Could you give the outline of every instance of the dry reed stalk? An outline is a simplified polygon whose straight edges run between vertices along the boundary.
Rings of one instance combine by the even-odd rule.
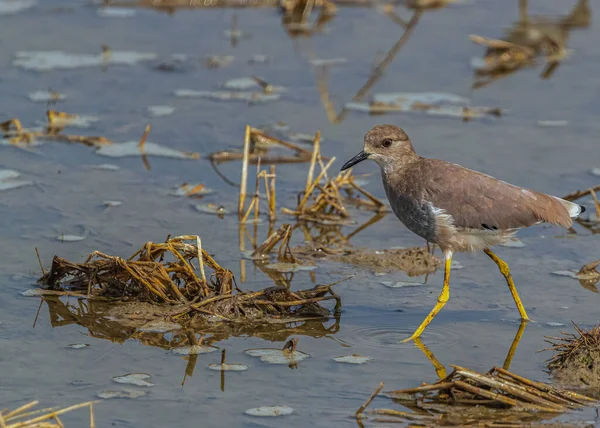
[[[0,411],[0,427],[5,428],[63,428],[64,426],[58,416],[72,411],[87,407],[89,408],[90,416],[90,428],[95,428],[95,422],[93,404],[99,401],[91,401],[67,407],[61,409],[47,408],[34,411],[28,411],[40,403],[36,400],[19,407],[13,411],[5,410]]]
[[[493,409],[503,413],[494,413],[491,417],[495,421],[508,421],[512,418],[531,418],[531,412],[549,415],[566,412],[572,409],[579,409],[585,406],[598,403],[598,401],[571,392],[560,390],[549,385],[527,379],[510,372],[504,368],[494,367],[484,375],[460,366],[452,365],[454,372],[433,384],[425,384],[419,387],[394,391],[387,393],[388,397],[416,402],[416,407],[409,406],[415,413],[398,412],[394,410],[384,409],[372,410],[372,414],[383,414],[400,417],[405,420],[411,420],[415,418],[448,418],[452,415],[456,416],[455,405],[460,404],[463,413],[468,407]],[[486,423],[485,414],[481,412],[472,422],[478,426]]]
[[[238,217],[240,220],[243,218],[247,188],[248,162],[249,153],[250,149],[250,137],[251,129],[249,125],[246,126],[245,134],[243,152],[242,172],[241,179],[239,199],[238,210]]]

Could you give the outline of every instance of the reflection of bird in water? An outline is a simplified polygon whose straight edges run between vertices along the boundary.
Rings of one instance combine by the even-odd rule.
[[[537,17],[527,17],[526,2],[521,2],[521,19],[509,29],[503,39],[499,40],[488,39],[478,36],[471,36],[472,41],[487,47],[482,65],[477,67],[476,74],[479,78],[472,87],[477,88],[485,85],[496,78],[504,76],[528,65],[533,65],[536,58],[543,55],[548,64],[540,77],[549,79],[559,63],[567,56],[568,51],[566,47],[570,30],[577,28],[587,28],[591,20],[591,12],[587,0],[580,0],[568,16],[559,18]]]

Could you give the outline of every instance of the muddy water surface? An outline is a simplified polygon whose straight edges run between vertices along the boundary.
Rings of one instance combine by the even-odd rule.
[[[347,62],[330,68],[329,98],[339,110],[367,80],[373,64],[402,36],[402,29],[375,8],[342,8],[323,33],[292,40],[282,28],[280,16],[272,9],[235,11],[239,28],[250,35],[233,46],[224,32],[230,29],[234,10],[185,10],[169,15],[139,8],[131,17],[103,17],[86,1],[39,2],[15,15],[0,15],[0,120],[18,117],[27,127],[44,118],[46,104],[28,100],[28,92],[51,89],[67,95],[55,109],[97,116],[100,120],[81,133],[105,136],[117,142],[138,140],[147,122],[153,125],[149,140],[180,150],[207,153],[242,146],[244,127],[285,122],[293,132],[323,132],[323,154],[336,157],[335,169],[361,149],[363,134],[376,123],[396,123],[408,131],[419,154],[451,160],[512,182],[560,196],[598,183],[589,171],[600,164],[597,90],[600,73],[598,25],[572,32],[569,42],[572,54],[547,81],[539,78],[541,67],[526,69],[473,92],[470,60],[483,51],[467,39],[470,34],[500,38],[503,29],[518,19],[517,1],[474,1],[424,13],[412,36],[372,91],[377,92],[443,91],[472,99],[472,104],[505,108],[506,116],[469,122],[417,113],[380,116],[351,113],[340,123],[332,124],[324,112],[310,59],[346,57]],[[281,403],[297,410],[284,421],[287,426],[353,426],[352,414],[381,380],[391,389],[410,387],[436,378],[434,367],[414,345],[397,343],[415,329],[435,302],[442,278],[441,271],[429,276],[424,286],[388,288],[381,282],[407,280],[402,274],[378,275],[334,262],[322,263],[315,271],[297,273],[291,285],[296,290],[331,282],[354,272],[357,276],[335,287],[344,304],[339,324],[329,320],[311,336],[298,329],[278,334],[275,341],[249,336],[232,337],[214,344],[227,350],[229,362],[248,365],[248,371],[225,373],[224,391],[220,374],[206,367],[219,361],[219,352],[198,356],[194,372],[182,384],[188,363],[185,358],[131,339],[121,344],[90,336],[87,329],[73,324],[53,328],[46,303],[33,327],[40,300],[19,295],[40,275],[33,247],[37,247],[46,267],[54,254],[76,262],[93,250],[127,256],[145,242],[183,234],[199,234],[217,261],[240,275],[237,217],[220,218],[193,210],[190,199],[168,196],[171,187],[186,181],[203,183],[217,191],[203,201],[236,204],[237,190],[218,177],[207,160],[180,160],[151,157],[149,172],[138,157],[115,159],[102,157],[83,146],[51,143],[28,150],[0,146],[0,168],[15,169],[35,185],[1,192],[0,275],[0,404],[11,408],[37,398],[45,405],[66,405],[93,399],[102,390],[122,390],[111,378],[131,372],[149,373],[154,386],[136,400],[114,399],[102,402],[96,410],[98,426],[146,427],[159,426],[282,426],[279,419],[257,419],[243,414],[247,408]],[[528,325],[510,367],[519,374],[546,381],[543,362],[549,355],[535,353],[544,346],[544,335],[555,335],[572,320],[585,327],[598,321],[599,296],[572,279],[550,275],[554,270],[575,269],[598,257],[599,240],[580,227],[576,236],[552,227],[539,226],[521,233],[524,248],[499,248],[498,252],[510,265],[525,307],[535,322]],[[452,271],[451,300],[421,339],[442,364],[457,364],[482,371],[503,363],[519,325],[518,313],[497,268],[482,254],[456,256],[463,268]],[[156,58],[129,65],[92,66],[61,70],[31,71],[13,65],[17,52],[58,50],[75,54],[99,54],[102,43],[114,50],[156,53]],[[254,75],[287,89],[277,101],[253,105],[173,96],[177,89],[216,90],[228,79]],[[354,245],[372,248],[423,246],[423,240],[411,234],[390,214],[352,239]],[[248,348],[281,347],[288,337],[300,337],[298,349],[311,355],[293,370],[284,365],[268,365],[243,353]],[[296,193],[305,182],[306,164],[278,166],[278,204],[293,207]],[[553,16],[567,13],[573,1],[530,2],[531,12]],[[273,283],[247,260],[245,289],[261,289]],[[365,189],[384,198],[376,165],[365,163],[355,168],[357,174],[372,173]],[[236,56],[234,62],[226,68],[207,69],[200,61],[211,54]],[[355,353],[373,357],[367,365],[338,364],[331,358]],[[175,107],[173,115],[151,118],[146,108],[155,104]],[[235,182],[239,181],[240,162],[222,164],[221,172]],[[73,413],[63,420],[83,427],[87,416]],[[567,120],[567,126],[539,127],[539,120]],[[85,240],[63,243],[56,238],[63,234],[83,235]],[[269,56],[268,64],[249,64],[247,60],[257,54]],[[573,414],[574,419],[590,420],[592,411]],[[92,169],[103,163],[118,165],[118,170]],[[107,199],[124,202],[107,210],[103,204]],[[73,343],[88,343],[85,349],[67,348]],[[408,19],[411,12],[400,7],[397,11]],[[258,226],[259,236],[266,235],[266,226]],[[356,220],[366,221],[369,215],[357,214]],[[600,11],[592,1],[592,17]],[[183,62],[173,58],[173,54],[185,55]],[[390,405],[380,397],[375,405]]]

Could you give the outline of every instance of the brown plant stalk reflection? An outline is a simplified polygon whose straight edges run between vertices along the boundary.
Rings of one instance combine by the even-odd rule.
[[[236,323],[196,321],[175,330],[166,332],[157,332],[139,331],[148,321],[144,316],[133,313],[125,314],[118,318],[111,316],[115,303],[81,299],[62,300],[57,296],[43,297],[41,303],[47,305],[51,327],[56,328],[71,325],[79,325],[87,329],[89,336],[121,344],[129,340],[135,340],[145,346],[150,346],[168,350],[196,345],[213,346],[232,337],[256,337],[267,341],[284,343],[292,337],[307,336],[315,338],[330,337],[340,331],[341,314],[338,310],[330,319],[319,318],[275,324]],[[189,355],[182,358],[186,361],[185,373],[182,385],[187,377],[192,377],[199,355]]]

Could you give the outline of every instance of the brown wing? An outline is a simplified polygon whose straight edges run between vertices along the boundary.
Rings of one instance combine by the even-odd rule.
[[[452,216],[457,227],[480,229],[509,229],[527,227],[540,222],[547,222],[569,228],[573,224],[568,211],[557,198],[535,191],[515,186],[487,175],[447,162],[426,158],[422,164],[422,177],[428,177],[421,191],[425,200],[429,200],[435,207],[443,209]]]

